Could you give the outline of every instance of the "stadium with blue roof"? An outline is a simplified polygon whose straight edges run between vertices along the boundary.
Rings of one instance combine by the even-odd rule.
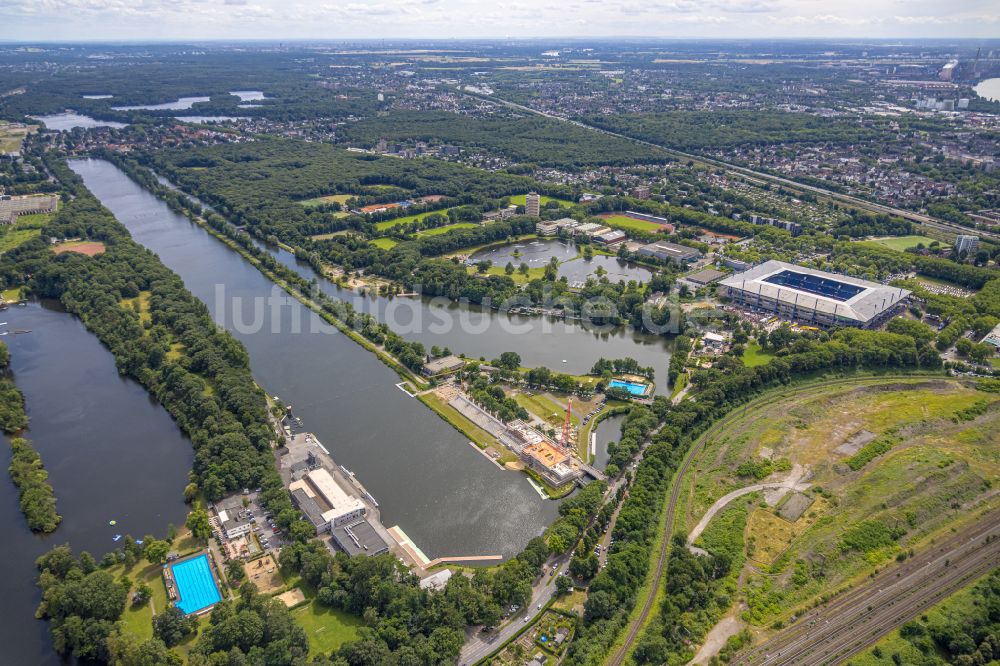
[[[720,295],[727,297],[740,306],[759,312],[772,312],[785,319],[822,327],[845,326],[871,328],[881,324],[904,307],[910,291],[857,278],[831,273],[774,260],[770,260],[720,281]]]

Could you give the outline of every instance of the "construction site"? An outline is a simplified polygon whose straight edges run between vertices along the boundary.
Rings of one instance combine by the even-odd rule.
[[[551,430],[544,421],[537,417],[532,418],[532,424],[518,418],[505,423],[479,405],[457,386],[451,385],[437,392],[448,405],[473,424],[493,437],[497,442],[516,456],[526,470],[530,470],[552,489],[557,491],[575,482],[581,482],[585,476],[595,479],[604,479],[603,474],[579,458],[576,448],[577,433],[572,421],[572,397],[568,402],[563,417],[562,430],[552,437],[546,430]]]

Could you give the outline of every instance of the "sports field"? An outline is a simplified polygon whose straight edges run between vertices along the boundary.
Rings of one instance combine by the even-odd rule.
[[[441,235],[457,229],[476,228],[478,224],[467,222],[462,222],[416,232],[416,237]]]
[[[350,199],[356,195],[349,194],[338,194],[336,195],[332,195],[317,197],[300,201],[298,203],[303,206],[310,207],[333,203],[338,203],[343,205]]]
[[[862,242],[869,245],[875,245],[899,251],[904,251],[908,249],[913,248],[922,243],[926,247],[936,240],[927,236],[915,235],[907,235],[909,236],[890,237],[874,239]],[[945,243],[940,243],[940,247],[947,249],[949,245]]]
[[[648,232],[655,232],[664,229],[664,225],[653,222],[638,219],[630,216],[614,214],[616,215],[601,216],[603,222],[608,226],[625,230],[634,230]]]
[[[384,231],[400,225],[410,223],[419,220],[421,220],[430,215],[442,215],[447,216],[447,209],[442,210],[437,210],[393,219],[376,223],[376,229],[379,231]]]
[[[398,244],[397,240],[390,238],[378,238],[371,241],[371,244],[379,248],[386,250],[392,249],[394,247]]]
[[[337,650],[346,642],[356,640],[358,636],[358,630],[362,623],[361,619],[341,610],[322,607],[316,601],[292,610],[292,616],[295,622],[304,629],[309,639],[310,656],[322,654],[329,654]]]
[[[81,254],[88,256],[94,256],[105,252],[105,246],[103,242],[80,241],[72,241],[61,243],[53,247],[53,252],[59,254],[67,252],[71,252]]]
[[[9,127],[9,123],[0,120],[0,155],[8,153],[12,153],[20,151],[23,140],[27,135],[38,130],[38,125],[31,125],[24,127],[19,127],[15,128]]]

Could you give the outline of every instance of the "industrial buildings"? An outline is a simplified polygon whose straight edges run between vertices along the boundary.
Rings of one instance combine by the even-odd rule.
[[[773,312],[786,319],[824,327],[834,326],[873,327],[886,320],[902,307],[911,291],[847,276],[843,276],[779,261],[771,260],[720,281],[720,295],[727,296],[739,305],[758,311]]]

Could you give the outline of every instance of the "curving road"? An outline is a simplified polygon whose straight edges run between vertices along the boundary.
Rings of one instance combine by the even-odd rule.
[[[888,567],[869,582],[851,590],[810,611],[797,622],[751,650],[737,656],[729,663],[760,666],[794,665],[799,666],[818,666],[842,662],[878,641],[881,637],[1000,565],[1000,511],[994,510],[968,529],[956,534],[898,566]]]
[[[780,482],[756,484],[737,489],[723,496],[713,504],[688,536],[688,546],[695,542],[715,515],[734,499],[758,491],[773,489],[782,489],[802,491],[807,489],[810,484],[801,482],[801,476]]]
[[[707,429],[695,442],[674,479],[670,498],[666,508],[667,514],[665,531],[653,576],[653,583],[650,587],[639,616],[630,623],[624,643],[606,662],[609,666],[620,666],[624,663],[652,610],[666,565],[675,514],[683,479],[693,461],[702,451],[706,443],[733,420],[744,416],[748,410],[764,402],[768,402],[810,388],[807,384],[788,387],[769,392],[724,416]],[[909,375],[893,375],[871,378],[845,378],[820,382],[820,386],[826,387],[849,383],[885,382],[892,379],[903,378],[911,379],[920,376],[915,374]],[[941,378],[941,375],[934,374],[927,377]]]

